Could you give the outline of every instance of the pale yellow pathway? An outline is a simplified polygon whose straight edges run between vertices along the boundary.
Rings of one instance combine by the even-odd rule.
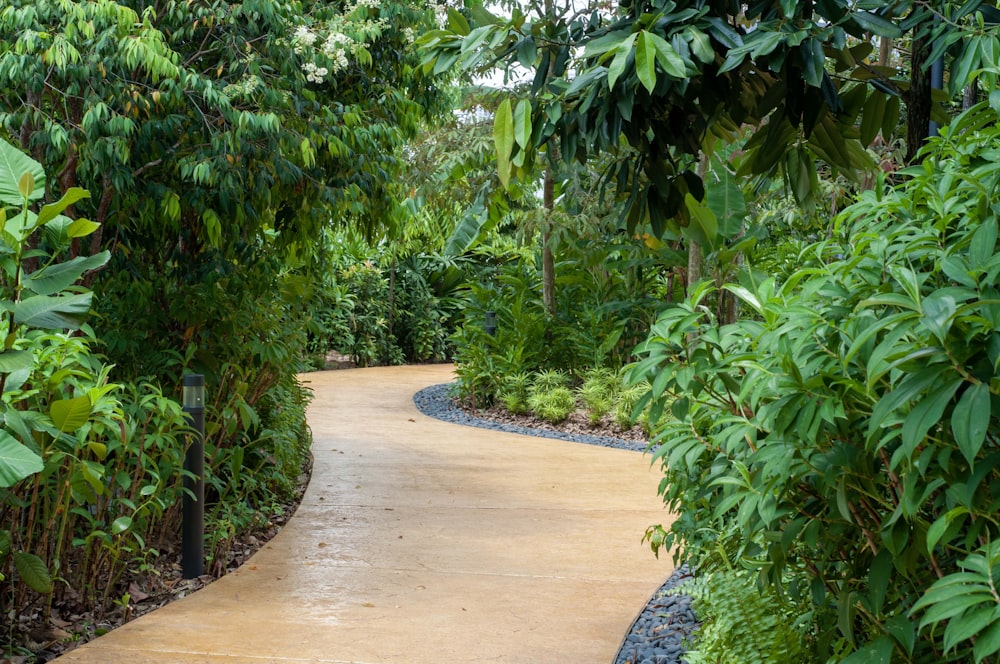
[[[196,593],[137,620],[63,656],[59,661],[109,664],[277,662],[435,664],[494,662],[537,664],[610,664],[631,621],[671,570],[666,560],[656,560],[641,540],[645,528],[666,518],[656,493],[658,478],[643,454],[447,424],[419,414],[411,396],[422,387],[452,380],[449,365],[333,371],[304,377],[316,395],[308,415],[314,435],[314,474],[300,508],[281,533],[239,570]]]

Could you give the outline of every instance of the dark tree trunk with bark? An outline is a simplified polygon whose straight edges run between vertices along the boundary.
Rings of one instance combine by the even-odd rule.
[[[931,76],[929,70],[926,66],[930,45],[925,37],[921,36],[914,39],[912,44],[910,88],[905,97],[907,112],[906,162],[912,163],[928,135],[931,113]],[[919,25],[914,31],[920,31]]]

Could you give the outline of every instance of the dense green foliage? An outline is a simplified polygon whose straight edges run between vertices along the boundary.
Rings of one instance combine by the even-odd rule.
[[[61,580],[48,604],[72,597],[108,606],[124,568],[136,573],[161,548],[171,549],[178,524],[175,508],[185,436],[174,396],[184,371],[204,373],[208,387],[206,480],[212,569],[224,569],[227,545],[234,535],[267,522],[291,493],[308,458],[307,393],[295,379],[310,346],[309,332],[330,321],[330,308],[315,307],[338,292],[323,287],[327,228],[350,227],[367,236],[397,236],[405,220],[404,146],[427,121],[448,108],[450,97],[441,77],[420,69],[413,36],[437,25],[433,6],[404,2],[161,2],[12,1],[0,7],[0,135],[34,157],[32,204],[67,198],[69,222],[46,222],[44,235],[5,241],[4,261],[24,259],[23,296],[61,297],[29,315],[26,304],[12,304],[3,314],[39,331],[9,336],[0,361],[7,412],[41,413],[12,430],[18,446],[3,438],[0,472],[9,488],[1,508],[0,572],[8,577],[1,600],[4,615],[16,616],[38,599],[25,589],[28,556]],[[422,308],[421,289],[402,278],[413,298],[400,300],[401,342],[429,356],[441,356],[443,334],[436,330],[404,332],[405,313]],[[92,419],[53,434],[50,409],[63,401],[81,410],[89,397]],[[51,330],[77,325],[93,304],[92,326],[65,338]],[[13,379],[31,357],[42,358],[29,378]],[[49,257],[52,251],[51,279],[30,277]],[[5,205],[15,205],[16,183],[0,191]],[[75,195],[79,186],[96,193],[93,199]],[[81,275],[96,297],[73,283]]]
[[[5,142],[0,142],[0,293],[6,342],[0,356],[3,426],[0,430],[0,581],[0,614],[14,616],[39,593],[48,596],[48,603],[74,595],[84,602],[106,604],[125,568],[157,555],[150,540],[180,494],[179,479],[183,456],[181,408],[152,385],[123,386],[109,381],[111,369],[91,350],[97,341],[83,321],[91,306],[92,293],[76,285],[84,274],[107,263],[108,253],[68,257],[73,240],[91,235],[99,225],[83,218],[72,220],[62,214],[72,203],[86,199],[87,191],[70,188],[59,202],[39,207],[33,204],[45,196],[46,178],[41,166]]]
[[[884,193],[870,190],[838,217],[832,238],[810,245],[798,256],[798,271],[784,283],[750,271],[742,285],[729,285],[753,316],[722,327],[702,304],[714,287],[703,284],[657,320],[632,377],[650,382],[651,418],[669,410],[672,417],[660,419],[656,457],[665,470],[661,491],[678,516],[662,543],[696,559],[722,540],[732,560],[755,571],[771,591],[810,605],[810,646],[821,659],[848,656],[850,662],[990,661],[1000,649],[1000,605],[995,590],[1000,567],[997,489],[1000,484],[997,416],[998,316],[997,208],[991,197],[1000,182],[1000,123],[994,110],[982,104],[957,119],[906,174],[908,180]]]
[[[798,664],[810,664],[816,661],[804,646],[795,607],[769,587],[762,592],[750,577],[734,570],[704,572],[673,591],[690,596],[693,601],[692,605],[698,615],[705,617],[695,636],[695,647],[685,653],[684,660],[689,664],[773,664],[777,662],[794,662]]]

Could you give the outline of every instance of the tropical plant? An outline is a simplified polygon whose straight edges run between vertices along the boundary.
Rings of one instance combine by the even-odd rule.
[[[727,285],[752,316],[724,326],[704,304],[714,286],[702,283],[685,302],[661,314],[632,371],[633,380],[650,382],[646,397],[660,446],[653,456],[664,468],[663,498],[680,516],[660,543],[697,560],[726,532],[740,535],[732,559],[756,573],[760,584],[809,605],[808,645],[820,659],[841,658],[846,663],[904,661],[989,661],[1000,649],[997,595],[988,591],[996,575],[997,501],[993,488],[998,481],[996,390],[997,213],[990,194],[999,185],[1000,115],[983,103],[958,117],[922,154],[923,162],[903,173],[909,179],[889,191],[868,191],[837,217],[832,238],[812,244],[798,256],[799,272],[781,284],[769,279]]]
[[[69,188],[58,202],[31,208],[46,195],[46,176],[39,163],[0,140],[0,295],[3,312],[0,319],[6,338],[0,357],[3,423],[0,433],[0,554],[0,574],[9,579],[0,596],[0,612],[17,611],[30,601],[32,592],[50,596],[46,608],[66,587],[89,599],[106,602],[126,563],[145,549],[147,534],[177,497],[182,445],[174,438],[183,427],[179,405],[158,395],[150,385],[135,389],[136,404],[126,408],[119,398],[124,388],[109,382],[110,369],[92,353],[93,333],[83,322],[91,307],[92,293],[75,284],[88,272],[106,264],[108,253],[67,257],[76,242],[97,230],[97,224],[82,218],[72,219],[62,214],[88,195],[84,190]]]

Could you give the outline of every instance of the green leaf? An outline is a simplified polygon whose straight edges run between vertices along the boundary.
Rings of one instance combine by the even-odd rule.
[[[888,95],[880,90],[873,89],[864,105],[862,113],[860,129],[860,139],[863,145],[867,146],[871,144],[879,133],[886,110]]]
[[[37,454],[22,444],[5,431],[0,430],[0,487],[4,488],[12,486],[21,480],[31,475],[42,471],[44,467],[42,458]]]
[[[706,198],[705,202],[715,215],[719,223],[719,232],[726,237],[732,237],[739,233],[747,216],[748,211],[745,197],[736,178],[724,165],[712,171],[717,181],[706,186]]]
[[[616,54],[609,67],[607,77],[609,89],[613,89],[620,76],[624,73],[628,59],[632,51],[633,46],[637,38],[637,33],[633,33],[623,42],[617,47]]]
[[[893,642],[891,638],[883,635],[874,641],[866,644],[840,661],[840,664],[890,664],[894,647]]]
[[[6,351],[0,351],[0,373],[10,373],[28,368],[32,366],[34,356],[32,352],[27,350],[8,350]]]
[[[903,31],[894,23],[880,16],[863,11],[858,11],[849,16],[865,31],[875,35],[892,39],[896,39],[902,37]]]
[[[16,324],[21,324],[40,329],[78,329],[83,322],[90,310],[92,301],[92,292],[73,295],[57,296],[49,296],[39,295],[27,298],[14,305],[14,320]]]
[[[447,11],[449,27],[452,31],[462,36],[465,36],[469,34],[471,30],[469,23],[462,14],[452,7],[448,7]]]
[[[52,593],[53,583],[48,569],[43,560],[32,554],[18,551],[13,553],[14,565],[20,578],[29,588],[41,594]]]
[[[697,59],[703,63],[710,63],[714,61],[715,53],[711,46],[711,40],[704,32],[690,25],[686,30],[685,34],[689,42],[691,50]]]
[[[28,193],[28,200],[37,200],[44,195],[46,176],[40,164],[4,140],[0,140],[0,202],[16,206],[23,206],[24,200],[19,190],[22,178],[26,173],[31,175],[32,181],[32,188]]]
[[[510,159],[514,144],[514,125],[510,99],[508,98],[501,103],[496,112],[494,123],[494,138],[497,156],[497,164],[499,177],[504,187],[508,186],[511,173],[511,164]]]
[[[636,56],[635,63],[636,73],[642,85],[646,88],[648,92],[652,93],[656,83],[656,49],[649,35],[646,31],[641,31],[638,36],[636,47]]]
[[[66,191],[60,200],[54,203],[48,204],[42,207],[35,222],[36,226],[42,225],[52,220],[70,206],[83,199],[91,197],[89,192],[81,188],[73,187]]]
[[[957,390],[963,382],[961,379],[955,379],[928,394],[926,398],[916,403],[904,421],[902,431],[902,445],[901,449],[908,457],[924,438],[930,429],[940,421],[947,405]]]
[[[104,251],[89,257],[78,256],[68,261],[42,268],[26,276],[24,280],[25,288],[39,295],[55,295],[77,282],[86,272],[96,269],[106,264],[110,258],[110,251]]]
[[[826,58],[821,43],[818,39],[809,39],[801,45],[800,52],[802,57],[804,78],[807,84],[813,87],[820,88],[823,78]]]
[[[921,303],[921,308],[923,315],[921,322],[943,343],[950,329],[957,310],[956,302],[952,296],[941,291],[937,291],[924,299]]]
[[[69,399],[54,400],[50,405],[49,414],[58,430],[62,432],[74,432],[88,421],[92,410],[92,405],[89,397],[83,396]]]
[[[706,246],[711,244],[718,235],[718,222],[712,210],[706,205],[697,200],[688,192],[685,196],[685,202],[690,213],[691,222],[685,230],[686,234],[692,239]]]
[[[684,79],[687,75],[686,65],[684,60],[677,52],[672,45],[659,36],[653,33],[648,33],[656,52],[656,60],[668,75],[678,79]]]
[[[67,227],[65,232],[69,238],[75,238],[88,236],[99,228],[101,224],[85,219],[81,218],[72,221]]]
[[[495,226],[495,222],[491,223],[489,211],[482,203],[476,203],[462,216],[453,232],[446,240],[443,252],[445,256],[459,256],[470,250],[491,227]]]
[[[973,649],[973,652],[976,664],[980,663],[987,657],[994,654],[1000,650],[1000,622],[994,622],[991,626],[978,636]]]
[[[514,138],[516,143],[524,150],[528,148],[532,134],[531,103],[527,99],[523,99],[518,102],[513,115]]]
[[[956,443],[968,463],[972,466],[984,443],[991,416],[991,401],[989,387],[985,382],[972,386],[963,393],[953,411],[951,423]]]
[[[115,535],[121,534],[131,528],[133,521],[131,517],[127,516],[121,516],[114,520],[111,526],[111,533]]]

